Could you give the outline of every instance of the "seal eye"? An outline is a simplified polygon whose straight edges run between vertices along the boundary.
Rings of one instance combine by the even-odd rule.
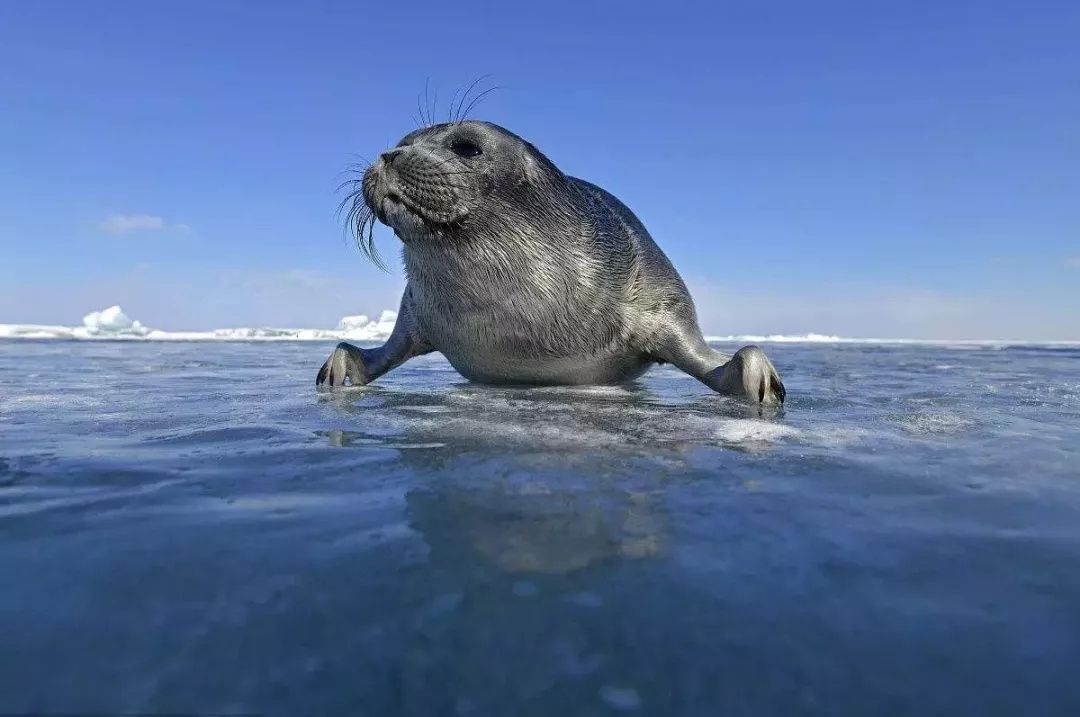
[[[450,146],[451,151],[461,157],[472,158],[480,155],[482,152],[481,148],[476,144],[465,140],[454,140]]]

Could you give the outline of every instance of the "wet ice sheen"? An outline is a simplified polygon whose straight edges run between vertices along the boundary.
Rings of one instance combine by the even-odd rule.
[[[314,373],[333,344],[0,342],[0,626],[0,712],[337,714],[1023,714],[1080,714],[1080,609],[1080,350],[1069,348],[772,344],[768,348],[790,391],[786,411],[760,414],[661,367],[630,387],[521,389],[468,385],[437,355],[413,361],[365,389],[315,392]]]

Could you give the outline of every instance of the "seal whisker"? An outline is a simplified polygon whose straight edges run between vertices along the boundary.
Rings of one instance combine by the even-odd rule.
[[[470,101],[459,119],[459,122],[467,119],[470,112],[478,103],[482,101],[485,96],[497,90],[501,89],[501,86],[496,85],[489,88],[480,93]]]
[[[428,120],[426,114],[426,109],[429,105],[429,86],[430,78],[425,78],[425,82],[423,94],[423,107],[420,106],[420,96],[417,97],[418,109],[424,122],[425,126],[428,126]]]
[[[379,268],[384,271],[388,270],[377,250],[374,239],[374,227],[375,219],[374,212],[366,205],[362,185],[349,192],[340,202],[337,213],[340,218],[342,212],[348,207],[345,217],[345,228],[354,235],[358,248]],[[352,180],[344,184],[355,186],[361,181]]]
[[[347,179],[343,179],[335,189],[336,193],[347,187],[363,184],[363,175],[367,168],[356,168],[346,168],[338,173],[339,177],[343,175],[352,174],[359,175]]]
[[[374,240],[374,232],[375,218],[373,212],[365,206],[362,210],[356,223],[356,235],[359,248],[381,271],[389,272],[379,253]]]
[[[346,214],[346,221],[351,222],[354,212],[358,211],[356,205],[357,197],[362,195],[362,189],[354,189],[346,194],[346,196],[340,201],[335,215],[340,219],[343,212],[345,212],[346,207],[349,207],[349,211]],[[352,182],[346,182],[339,186],[338,191],[345,186]]]
[[[425,81],[423,97],[424,97],[424,108],[422,114],[426,127],[430,126],[432,123],[429,116],[430,104],[429,92],[430,86],[430,77],[426,77]]]
[[[460,85],[455,91],[451,99],[447,109],[447,123],[452,125],[453,121],[453,116],[454,108],[461,90]]]
[[[342,171],[355,171],[361,175],[373,162],[365,156],[355,152],[352,156],[354,160],[345,165],[345,169]]]
[[[361,184],[363,176],[367,169],[371,166],[372,162],[362,155],[356,154],[357,161],[351,162],[335,175],[339,178],[345,175],[357,175],[353,178],[344,180],[335,188],[335,192],[339,192],[345,187],[352,184]]]
[[[459,123],[464,119],[465,115],[460,111],[468,100],[472,92],[479,83],[490,77],[490,72],[477,78],[472,82],[461,96],[459,103],[455,111],[451,113],[450,123],[454,124]]]
[[[428,127],[424,113],[421,98],[421,93],[418,93],[416,97],[416,113],[417,129],[422,130]]]
[[[435,117],[438,99],[438,92],[437,88],[432,88],[432,96],[429,102],[427,102],[427,113],[426,118],[428,127],[436,125]],[[428,78],[425,81],[425,99],[427,99],[428,93]]]

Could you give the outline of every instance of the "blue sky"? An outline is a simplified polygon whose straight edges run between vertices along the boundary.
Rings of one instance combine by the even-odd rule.
[[[1080,4],[1073,2],[842,2],[590,3],[505,3],[0,2],[0,322],[76,324],[87,311],[119,302],[131,316],[156,329],[190,329],[245,325],[332,326],[343,315],[395,308],[403,281],[396,262],[389,276],[364,261],[335,218],[341,172],[360,155],[371,157],[413,128],[417,96],[429,80],[443,110],[454,89],[484,74],[501,87],[474,112],[531,140],[566,172],[604,185],[633,208],[691,285],[707,333],[803,333],[940,338],[1080,339]],[[398,241],[385,229],[378,240],[384,256],[396,257]]]

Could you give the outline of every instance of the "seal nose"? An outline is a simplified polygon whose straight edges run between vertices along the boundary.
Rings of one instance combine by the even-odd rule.
[[[403,151],[399,148],[395,148],[387,151],[381,154],[381,158],[383,162],[386,166],[390,166],[395,158]]]

